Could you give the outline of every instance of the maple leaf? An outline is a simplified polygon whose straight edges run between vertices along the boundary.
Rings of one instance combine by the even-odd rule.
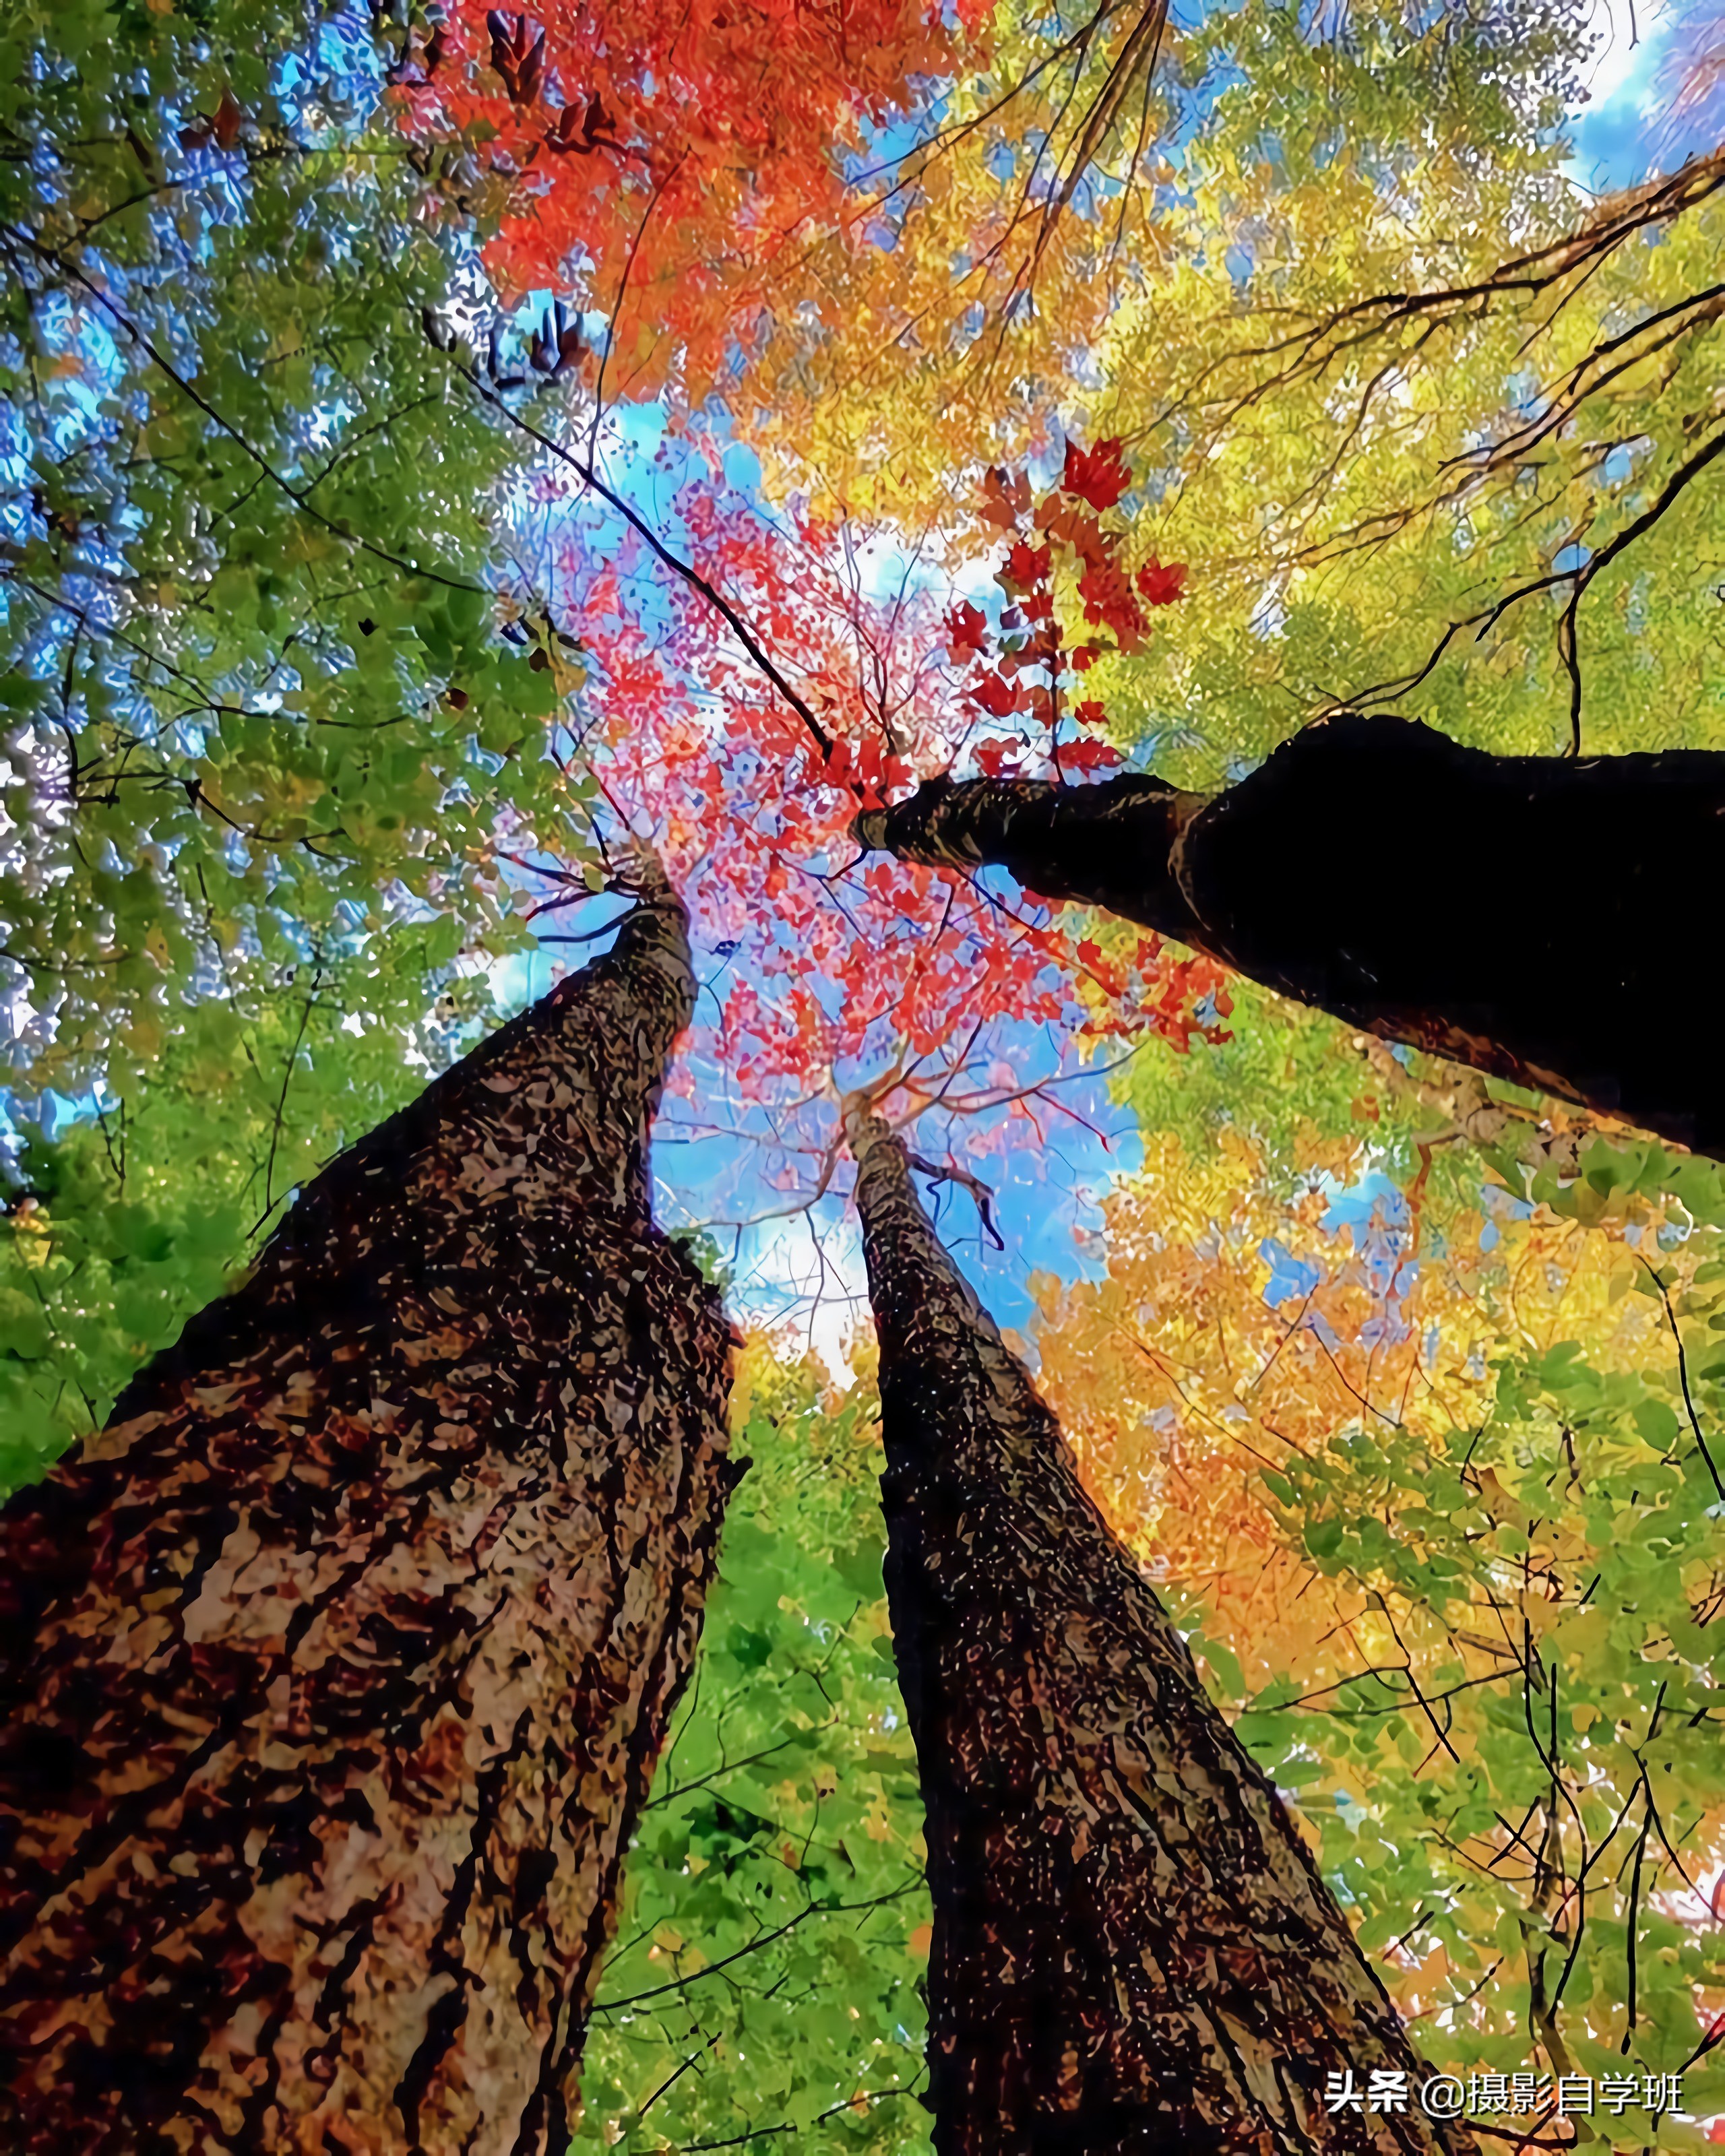
[[[1030,687],[1027,692],[1026,707],[1032,724],[1036,728],[1050,727],[1055,723],[1057,713],[1053,693],[1046,685],[1038,684]]]
[[[987,619],[979,608],[963,601],[945,618],[949,658],[953,665],[963,664],[966,654],[981,655],[986,649]]]
[[[1130,654],[1141,647],[1146,625],[1129,583],[1116,563],[1110,561],[1088,567],[1078,583],[1079,594],[1084,602],[1086,620],[1111,629],[1122,650]]]
[[[501,79],[511,104],[527,105],[536,100],[543,78],[547,33],[542,28],[535,38],[532,27],[525,16],[516,16],[512,22],[502,11],[491,10],[485,18],[490,40],[490,65]]]
[[[1075,442],[1068,440],[1061,484],[1062,490],[1087,503],[1091,508],[1099,512],[1116,506],[1131,484],[1131,473],[1122,455],[1122,443],[1117,439],[1097,443],[1088,453]]]
[[[1011,529],[1029,507],[1030,496],[1029,480],[1023,473],[1011,477],[999,468],[989,468],[983,480],[982,512],[984,521],[1003,531]]]
[[[973,701],[995,718],[1003,718],[1024,707],[1023,692],[1009,686],[999,672],[990,671],[971,691]]]
[[[1154,556],[1137,572],[1135,580],[1137,590],[1147,603],[1158,606],[1173,603],[1182,597],[1188,569],[1185,563],[1163,565]]]
[[[1051,548],[1046,545],[1035,549],[1021,541],[1014,543],[1009,552],[1004,572],[1004,577],[1021,591],[1030,591],[1040,586],[1049,578],[1051,564]]]
[[[884,752],[879,742],[868,737],[856,745],[844,737],[834,742],[819,767],[820,775],[829,784],[850,790],[865,809],[884,808],[891,789],[908,781],[910,770],[899,757]],[[769,870],[767,880],[769,889],[774,888],[773,872]],[[722,808],[721,798],[715,805]],[[778,889],[783,881],[780,871]]]
[[[890,789],[904,783],[910,776],[908,767],[898,757],[884,752],[876,740],[865,740],[858,760],[856,792],[865,810],[885,808]]]
[[[973,755],[978,768],[984,777],[1016,776],[1019,763],[1024,752],[1024,742],[1017,739],[997,737],[987,738],[975,746]]]
[[[1121,752],[1109,745],[1086,737],[1063,746],[1059,753],[1061,768],[1087,772],[1114,768],[1125,761]]]
[[[1063,501],[1058,490],[1047,496],[1038,509],[1034,521],[1050,538],[1067,543],[1087,566],[1104,567],[1118,551],[1122,536],[1104,531],[1096,515],[1072,501]]]
[[[1087,700],[1076,705],[1071,716],[1080,723],[1089,726],[1099,725],[1106,720],[1106,713],[1103,705],[1094,700]]]
[[[617,151],[623,147],[613,131],[616,116],[608,111],[597,92],[584,105],[578,100],[565,104],[543,136],[546,145],[555,152],[590,155],[601,146]]]
[[[1109,994],[1117,997],[1125,994],[1127,983],[1122,972],[1102,951],[1093,940],[1086,940],[1078,944],[1076,955],[1081,964],[1086,968]]]

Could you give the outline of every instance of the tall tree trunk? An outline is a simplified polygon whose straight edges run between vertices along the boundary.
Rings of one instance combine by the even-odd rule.
[[[1111,2156],[1473,2150],[1467,2131],[1426,2118],[1414,2093],[1423,2076],[1401,2025],[1271,1788],[1204,1693],[1183,1642],[1082,1488],[1058,1425],[935,1236],[911,1183],[904,1147],[859,1100],[846,1110],[880,1356],[889,1599],[900,1671],[921,1767],[935,1918],[929,1975],[931,2097],[941,2156]],[[1373,2069],[1407,2075],[1405,2111],[1327,2108],[1327,2076],[1351,2071],[1363,2097]]]
[[[716,1296],[649,1220],[646,1127],[694,994],[683,908],[653,860],[641,861],[635,909],[611,952],[508,1024],[311,1184],[238,1292],[209,1307],[128,1388],[106,1430],[0,1519],[0,2147],[23,2156],[210,2156],[226,2151],[563,2156],[588,2009],[633,1823],[693,1652],[730,1475],[725,1457],[730,1335]]]
[[[1491,757],[1411,721],[1343,713],[1296,734],[1251,775],[1214,798],[1132,775],[1072,789],[1028,781],[929,782],[910,800],[857,819],[858,842],[920,862],[965,868],[998,862],[1038,895],[1096,904],[1183,942],[1294,999],[1327,1009],[1352,1025],[1633,1122],[1706,1152],[1725,1152],[1725,1065],[1691,1007],[1711,973],[1725,886],[1725,755],[1686,751],[1582,760]]]

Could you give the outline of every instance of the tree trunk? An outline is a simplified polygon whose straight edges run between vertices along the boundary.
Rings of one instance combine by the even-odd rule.
[[[1467,2131],[1428,2119],[1414,2094],[1423,2076],[1402,2026],[1274,1792],[1204,1691],[1183,1641],[1083,1490],[1059,1427],[936,1238],[911,1187],[904,1148],[859,1101],[846,1106],[880,1357],[889,1599],[901,1681],[921,1766],[935,1925],[929,1972],[931,2102],[941,2156],[1111,2156],[1473,2150]],[[1351,2071],[1363,2097],[1374,2069],[1407,2076],[1404,2112],[1326,2107],[1327,2076]]]
[[[912,860],[963,869],[998,862],[1038,895],[1098,905],[1189,944],[1291,998],[1330,1011],[1349,1024],[1633,1122],[1707,1152],[1725,1152],[1725,1065],[1691,1005],[1710,975],[1725,883],[1725,755],[1686,751],[1581,760],[1490,757],[1411,721],[1342,714],[1299,732],[1240,783],[1210,798],[1132,775],[1072,789],[1026,781],[928,782],[910,800],[857,819],[858,842]]]
[[[642,860],[634,911],[612,951],[501,1030],[311,1184],[237,1292],[207,1309],[127,1389],[106,1430],[0,1518],[0,2147],[23,2156],[215,2156],[223,2151],[562,2156],[572,2126],[585,2019],[633,1823],[694,1650],[725,1499],[729,1332],[715,1294],[649,1220],[645,1135],[672,1044],[694,1004],[684,910],[653,860]]]

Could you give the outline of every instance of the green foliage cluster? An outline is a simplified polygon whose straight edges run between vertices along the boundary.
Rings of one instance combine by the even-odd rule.
[[[485,1002],[468,976],[526,941],[499,851],[548,847],[575,869],[591,858],[583,789],[547,752],[562,676],[525,626],[497,635],[512,443],[427,333],[425,315],[475,291],[472,239],[431,213],[426,183],[379,105],[381,64],[366,18],[317,7],[28,3],[0,22],[0,983],[12,1023],[5,1089],[18,1192],[0,1235],[1,1481],[32,1471],[102,1414],[133,1365],[211,1294],[298,1178],[413,1091]]]
[[[867,1382],[834,1396],[815,1367],[771,1358],[759,1342],[749,1349],[737,1404],[733,1445],[753,1463],[733,1500],[696,1678],[660,1768],[629,1864],[627,1898],[585,2054],[583,2119],[576,2148],[688,2151],[720,2145],[911,2156],[928,2147],[920,2102],[928,1912],[915,1759],[896,1681],[881,1576],[878,1414]]]
[[[36,119],[55,113],[74,140],[48,139],[18,167],[0,237],[9,269],[0,352],[12,492],[6,553],[8,821],[18,839],[0,900],[8,955],[39,1015],[33,1066],[147,1070],[178,1005],[218,988],[218,965],[305,960],[320,937],[434,911],[445,921],[445,954],[503,933],[492,850],[500,814],[581,855],[573,805],[539,753],[552,685],[493,636],[495,526],[508,447],[421,326],[460,271],[459,250],[424,215],[422,185],[394,144],[339,130],[318,102],[349,106],[377,85],[357,27],[283,21],[275,52],[193,36],[181,16],[143,14],[95,73],[69,51],[60,101],[37,85]],[[8,22],[8,81],[28,84],[43,28],[28,9]],[[232,146],[172,146],[236,94],[244,114]],[[162,141],[144,142],[142,107]]]
[[[18,1122],[0,1221],[0,1496],[38,1476],[80,1431],[100,1426],[138,1364],[176,1338],[187,1317],[224,1291],[288,1195],[352,1139],[407,1101],[494,1016],[484,978],[449,978],[429,1013],[426,986],[448,972],[425,947],[439,932],[434,922],[403,926],[326,968],[285,966],[260,988],[204,998],[184,1008],[146,1083],[102,1087],[74,1101],[49,1091]]]
[[[1170,1131],[1196,1156],[1223,1127],[1233,1127],[1266,1140],[1271,1159],[1289,1159],[1296,1127],[1302,1121],[1326,1132],[1348,1128],[1354,1102],[1368,1086],[1369,1074],[1344,1029],[1326,1014],[1296,1006],[1242,978],[1229,983],[1233,1008],[1225,1022],[1230,1040],[1177,1056],[1153,1042],[1123,1065],[1112,1086],[1117,1097],[1132,1106],[1142,1129]],[[1397,1116],[1384,1130],[1386,1154],[1399,1167],[1412,1166],[1406,1135],[1412,1119]]]

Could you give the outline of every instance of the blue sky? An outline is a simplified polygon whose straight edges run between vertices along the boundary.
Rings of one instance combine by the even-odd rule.
[[[1681,11],[1660,0],[1642,0],[1632,8],[1626,0],[1597,0],[1594,26],[1600,41],[1587,74],[1590,100],[1575,116],[1571,132],[1575,149],[1568,167],[1579,183],[1595,193],[1627,187],[1645,176],[1655,159],[1665,170],[1717,143],[1722,120],[1717,107],[1702,107],[1680,122],[1668,122],[1660,70],[1669,54]]]
[[[1023,1332],[1032,1315],[1029,1276],[1043,1271],[1065,1279],[1101,1276],[1101,1213],[1096,1201],[1112,1174],[1137,1167],[1142,1155],[1135,1116],[1110,1098],[1106,1076],[1084,1071],[1061,1078],[1036,1109],[1047,1142],[974,1155],[965,1145],[965,1132],[918,1128],[911,1143],[943,1164],[950,1141],[956,1157],[988,1185],[1003,1251],[988,1242],[969,1194],[948,1184],[929,1193],[943,1235],[1001,1325]],[[836,1369],[848,1335],[866,1316],[865,1281],[854,1216],[841,1198],[826,1199],[805,1216],[773,1218],[792,1200],[765,1179],[765,1150],[748,1141],[698,1130],[687,1104],[670,1098],[656,1129],[654,1157],[656,1214],[667,1229],[708,1228],[733,1274],[732,1301],[740,1314],[757,1322],[786,1322]],[[543,948],[497,967],[492,978],[499,999],[511,1008],[545,991],[553,976],[554,955]],[[1014,1045],[1030,1077],[1054,1076],[1059,1062],[1051,1044],[1022,1027]],[[722,963],[697,950],[697,970],[722,994]],[[692,1114],[728,1116],[702,1084]],[[1137,1053],[1168,1053],[1151,1040]],[[759,1216],[759,1225],[739,1228],[732,1224]]]

